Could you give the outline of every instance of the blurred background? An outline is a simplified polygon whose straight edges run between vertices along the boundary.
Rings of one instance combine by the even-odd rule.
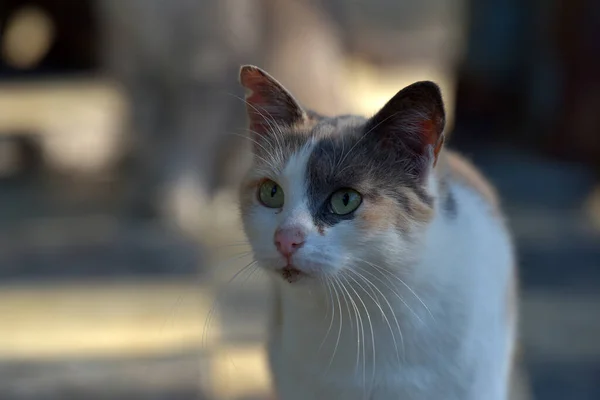
[[[310,107],[322,113],[373,113],[403,86],[424,78],[440,83],[448,106],[450,145],[468,155],[498,186],[517,242],[522,290],[520,367],[515,377],[516,399],[600,400],[600,184],[600,1],[588,0],[0,0],[0,398],[8,400],[53,399],[237,399],[266,399],[270,382],[261,345],[268,292],[260,272],[234,274],[251,261],[238,221],[235,188],[250,159],[244,135],[245,114],[237,79],[239,64],[252,63],[267,69]]]

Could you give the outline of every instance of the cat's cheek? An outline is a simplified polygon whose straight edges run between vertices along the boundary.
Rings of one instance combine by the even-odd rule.
[[[371,202],[365,202],[361,207],[353,221],[354,227],[357,237],[364,241],[378,236],[383,232],[389,231],[391,229],[396,229],[398,224],[402,222],[402,211],[396,202],[390,198],[385,197]]]
[[[243,217],[243,223],[245,232],[248,240],[257,258],[273,259],[277,258],[278,254],[273,243],[273,236],[277,226],[277,218],[272,209],[267,209],[259,205],[255,205],[246,212]]]

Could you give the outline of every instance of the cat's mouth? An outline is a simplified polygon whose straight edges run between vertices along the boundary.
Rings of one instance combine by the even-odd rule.
[[[290,283],[293,283],[297,281],[302,278],[305,274],[296,268],[290,265],[288,265],[281,270],[281,273],[282,277]]]

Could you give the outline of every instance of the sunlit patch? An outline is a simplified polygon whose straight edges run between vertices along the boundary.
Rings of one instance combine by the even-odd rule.
[[[50,49],[54,40],[55,34],[55,26],[49,16],[42,10],[36,7],[28,6],[19,10],[12,15],[7,22],[1,44],[2,48],[2,58],[10,65],[15,68],[22,69],[30,69],[35,67],[46,55]]]

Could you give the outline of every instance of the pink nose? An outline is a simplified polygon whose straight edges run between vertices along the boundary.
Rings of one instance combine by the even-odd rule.
[[[291,256],[296,250],[304,245],[305,239],[305,235],[301,229],[296,227],[287,228],[279,229],[275,232],[274,239],[275,245],[277,249],[280,253],[286,257]]]

